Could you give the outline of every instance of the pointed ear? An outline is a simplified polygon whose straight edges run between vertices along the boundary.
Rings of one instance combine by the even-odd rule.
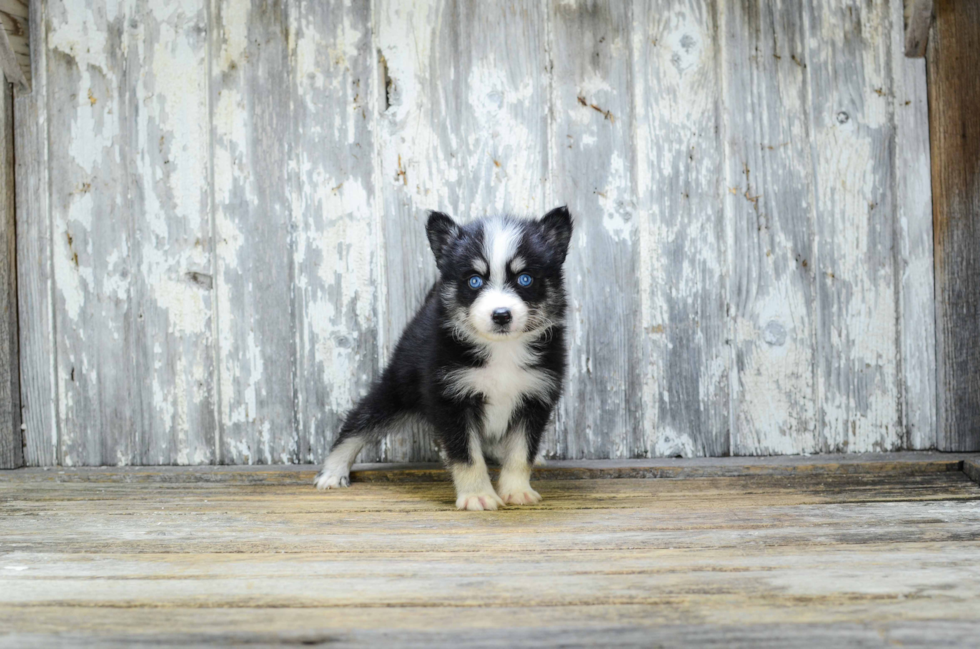
[[[456,241],[461,234],[461,229],[449,215],[431,210],[426,227],[427,236],[438,266],[441,266],[442,258],[452,243]]]
[[[569,245],[572,233],[572,218],[566,205],[552,210],[542,217],[539,223],[546,240],[558,250],[562,262],[564,261]]]

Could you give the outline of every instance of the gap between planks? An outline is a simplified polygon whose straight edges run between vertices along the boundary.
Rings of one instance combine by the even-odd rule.
[[[899,475],[961,471],[974,481],[980,483],[980,453],[899,452],[894,453],[838,454],[811,456],[739,457],[638,460],[568,460],[547,462],[535,467],[533,480],[618,479],[684,479],[749,476],[894,474]],[[86,467],[71,468],[63,467],[24,468],[0,473],[0,482],[81,482],[214,483],[286,485],[311,483],[318,467],[313,465]],[[355,464],[351,476],[353,482],[375,483],[394,482],[449,482],[449,475],[438,463],[394,464]],[[495,476],[497,469],[491,466],[491,474]]]

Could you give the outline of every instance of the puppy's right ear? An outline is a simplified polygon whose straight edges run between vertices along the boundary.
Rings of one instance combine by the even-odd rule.
[[[431,210],[426,226],[427,236],[438,266],[441,266],[443,256],[450,247],[461,235],[461,229],[449,215]]]

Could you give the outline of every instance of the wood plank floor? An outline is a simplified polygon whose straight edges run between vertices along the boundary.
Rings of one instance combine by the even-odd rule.
[[[349,490],[319,493],[311,487],[313,468],[26,470],[0,473],[0,646],[262,645],[405,646],[976,646],[980,635],[980,487],[963,471],[963,456],[906,454],[874,457],[590,463],[566,463],[538,470],[537,488],[546,500],[539,506],[478,513],[454,511],[452,486],[430,467],[362,469]],[[652,480],[647,475],[687,476]]]

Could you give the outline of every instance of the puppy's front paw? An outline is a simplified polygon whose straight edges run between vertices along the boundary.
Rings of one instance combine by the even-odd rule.
[[[529,484],[508,488],[500,490],[500,497],[505,504],[510,505],[530,505],[540,503],[542,498]]]
[[[350,487],[349,472],[340,473],[334,470],[329,470],[325,468],[318,473],[314,482],[318,490],[325,490],[333,488],[346,487]]]
[[[499,507],[504,507],[504,502],[492,491],[464,494],[459,495],[456,502],[457,509],[473,511],[495,510]]]

